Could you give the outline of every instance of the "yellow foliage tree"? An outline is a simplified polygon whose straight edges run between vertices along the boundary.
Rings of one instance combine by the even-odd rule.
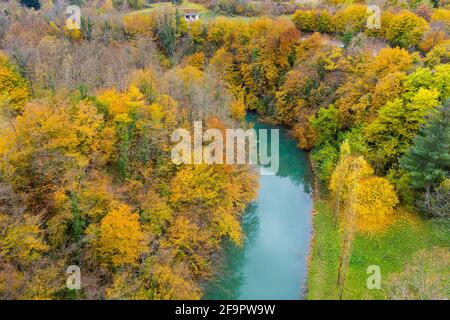
[[[344,186],[340,195],[338,195],[344,199],[341,212],[339,214],[340,253],[339,258],[337,285],[338,286],[339,298],[342,299],[344,290],[345,283],[348,271],[348,267],[350,259],[352,243],[357,229],[358,214],[356,205],[358,201],[356,190],[360,180],[373,174],[373,170],[361,156],[357,157],[347,156],[344,161],[349,161],[348,165],[342,175],[344,180],[340,183]],[[333,180],[334,172],[332,178]]]
[[[345,124],[362,123],[366,122],[368,116],[373,118],[377,110],[381,107],[383,102],[393,97],[395,92],[401,92],[403,88],[400,82],[404,77],[404,74],[412,67],[413,61],[413,57],[405,49],[395,48],[383,48],[375,58],[369,56],[365,56],[359,70],[353,66],[349,68],[352,74],[356,70],[354,77],[350,77],[344,84],[337,89],[336,93],[339,97],[336,102],[336,106],[339,110],[341,119]],[[384,90],[389,86],[389,90]]]
[[[233,76],[233,55],[225,50],[226,49],[222,47],[215,52],[214,56],[210,59],[209,64],[211,66],[222,75],[227,82],[227,83],[231,84]]]
[[[83,37],[83,35],[80,29],[76,28],[71,28],[67,26],[64,26],[63,29],[64,33],[68,39],[75,42],[76,41],[80,41]]]
[[[67,264],[62,260],[57,260],[41,259],[38,265],[34,267],[32,272],[28,276],[24,282],[23,295],[19,298],[27,300],[31,299],[36,300],[49,300],[55,297],[59,291],[60,292],[66,289],[66,285],[65,281],[66,277],[65,271]]]
[[[5,115],[13,116],[23,111],[23,106],[30,96],[29,88],[25,80],[23,79],[9,62],[5,54],[0,51],[0,113],[7,114]]]
[[[157,79],[157,74],[151,70],[147,69],[148,70],[138,70],[132,73],[131,80],[131,85],[137,88],[144,96],[148,103],[152,103],[159,97],[158,90],[159,89]]]
[[[201,298],[202,293],[201,289],[192,278],[186,264],[182,263],[173,262],[173,256],[163,253],[161,260],[153,256],[148,257],[141,266],[139,274],[133,273],[131,269],[126,269],[115,275],[111,286],[106,289],[106,298],[111,299],[160,300],[178,299],[197,300]]]
[[[0,165],[3,169],[3,174],[10,176],[9,181],[20,190],[28,186],[32,188],[27,192],[33,192],[37,201],[43,200],[63,184],[71,181],[75,181],[89,162],[90,146],[81,147],[80,142],[84,140],[89,145],[92,141],[87,130],[83,134],[72,120],[65,105],[28,104],[22,115],[17,116],[11,127],[6,127],[2,132],[2,137],[8,138],[0,142],[0,153],[3,157]]]
[[[141,254],[147,251],[145,243],[145,235],[142,230],[141,226],[139,222],[139,217],[136,213],[132,213],[131,208],[125,204],[120,204],[105,216],[101,222],[99,230],[99,236],[97,249],[100,259],[113,267],[119,267],[125,265],[136,265],[138,259]]]
[[[298,30],[305,31],[307,32],[316,31],[317,27],[316,26],[316,21],[318,13],[316,10],[297,10],[294,14],[292,18],[292,19]]]
[[[141,215],[143,222],[143,228],[152,234],[160,237],[167,227],[168,223],[172,221],[173,213],[172,209],[168,205],[157,193],[152,190],[150,190],[142,197],[141,202],[141,208],[143,211]]]
[[[113,8],[113,1],[111,0],[105,0],[102,5],[101,7],[102,9],[107,11],[108,10],[114,9]]]
[[[346,7],[337,11],[333,18],[333,22],[338,33],[350,32],[354,33],[359,32],[364,30],[366,24],[367,16],[368,18],[367,7],[364,5],[358,4],[354,4]]]
[[[115,116],[117,121],[122,122],[127,122],[131,121],[128,115],[130,113],[145,105],[145,101],[144,96],[135,85],[131,85],[128,91],[124,92],[119,92],[115,89],[108,89],[101,92],[97,95],[97,100],[106,107],[109,113],[113,116]]]
[[[245,116],[246,112],[245,105],[242,98],[241,98],[231,102],[230,106],[231,116],[236,119],[239,120],[243,120]]]

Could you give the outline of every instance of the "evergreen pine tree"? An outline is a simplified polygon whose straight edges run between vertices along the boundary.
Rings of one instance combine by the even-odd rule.
[[[439,107],[436,111],[426,122],[414,140],[413,144],[400,161],[400,166],[408,172],[411,178],[411,183],[413,188],[419,190],[424,190],[428,193],[440,183],[444,177],[449,176],[450,164],[450,100],[447,100],[443,106]]]
[[[33,8],[37,10],[40,9],[41,6],[39,0],[20,0],[21,4],[29,8]]]

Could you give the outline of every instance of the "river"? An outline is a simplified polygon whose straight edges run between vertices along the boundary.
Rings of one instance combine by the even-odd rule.
[[[254,123],[255,129],[269,129],[276,128],[280,129],[280,160],[278,173],[274,175],[261,175],[258,199],[249,205],[243,217],[243,227],[246,238],[243,247],[238,247],[228,242],[224,244],[224,255],[218,276],[206,286],[204,299],[223,299],[227,300],[260,299],[283,299],[294,300],[303,298],[307,274],[306,261],[310,245],[312,200],[311,195],[312,174],[309,165],[306,154],[297,147],[295,141],[288,136],[285,128],[268,125],[258,121],[255,115],[249,114],[246,121]]]

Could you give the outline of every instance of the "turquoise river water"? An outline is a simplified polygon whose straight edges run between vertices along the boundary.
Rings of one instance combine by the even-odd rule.
[[[259,122],[255,116],[251,114],[247,116],[247,121],[254,123],[254,129],[271,129],[276,128],[280,129],[279,139],[279,169],[277,175],[261,175],[259,182],[260,186],[258,197],[247,209],[243,219],[243,226],[246,238],[242,249],[229,243],[224,244],[224,256],[219,274],[216,278],[207,285],[204,299],[286,299],[290,300],[302,299],[304,295],[307,272],[306,267],[306,259],[309,252],[311,227],[311,211],[312,207],[311,188],[312,175],[306,154],[297,147],[295,141],[288,136],[285,128],[273,126]]]

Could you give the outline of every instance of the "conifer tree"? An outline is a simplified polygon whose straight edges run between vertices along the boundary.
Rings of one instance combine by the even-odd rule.
[[[411,184],[414,189],[423,190],[428,193],[438,185],[445,177],[449,175],[450,167],[450,100],[447,100],[426,122],[414,140],[413,144],[404,156],[400,161],[400,166],[408,172],[411,178]]]

